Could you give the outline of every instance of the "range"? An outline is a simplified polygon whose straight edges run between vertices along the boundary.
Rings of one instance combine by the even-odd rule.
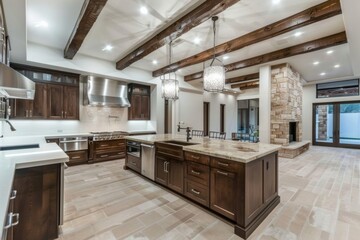
[[[90,134],[94,136],[91,137],[93,141],[113,140],[116,139],[123,139],[124,137],[125,136],[130,135],[126,132],[122,131],[114,131],[112,132],[90,132]]]

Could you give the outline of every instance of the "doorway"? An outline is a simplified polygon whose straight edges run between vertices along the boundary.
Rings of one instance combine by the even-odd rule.
[[[259,99],[250,99],[248,100],[238,100],[238,131],[236,132],[240,133],[253,134],[257,132],[259,128]]]
[[[313,103],[313,145],[339,147],[360,148],[360,102],[336,102],[332,103]]]
[[[209,114],[210,108],[210,103],[208,102],[204,102],[203,105],[203,124],[204,130],[203,128],[204,134],[204,136],[208,136],[209,134],[209,123],[210,125],[209,121],[210,121],[209,117],[210,113]]]

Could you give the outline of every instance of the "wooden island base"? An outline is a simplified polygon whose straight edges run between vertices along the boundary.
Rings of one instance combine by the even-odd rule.
[[[242,227],[235,224],[234,228],[234,233],[244,239],[247,239],[263,221],[272,211],[280,202],[280,196],[278,196],[273,200],[272,200],[268,205],[254,220],[254,221],[245,228]]]

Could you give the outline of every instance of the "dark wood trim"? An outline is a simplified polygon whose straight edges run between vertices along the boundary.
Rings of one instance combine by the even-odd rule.
[[[210,118],[210,103],[208,102],[203,102],[203,122],[204,136],[208,136],[209,134]]]
[[[225,104],[220,104],[220,132],[225,132]]]
[[[341,32],[336,34],[304,43],[287,48],[254,57],[225,65],[226,70],[227,72],[232,71],[243,69],[249,67],[266,63],[294,56],[312,52],[331,47],[347,43],[347,38],[345,32]],[[190,81],[198,79],[203,77],[203,72],[196,72],[198,73],[191,74],[184,77],[184,81]]]
[[[184,16],[179,19],[163,30],[155,36],[147,39],[145,43],[131,52],[116,63],[116,67],[118,70],[122,70],[156,50],[173,40],[179,37],[193,28],[206,21],[211,17],[220,13],[229,7],[240,1],[238,0],[207,0],[199,6]]]
[[[339,136],[335,138],[333,138],[333,143],[319,142],[316,141],[316,131],[315,133],[316,127],[315,123],[316,119],[316,106],[321,105],[333,105],[333,132],[334,130],[333,137],[336,131],[337,136],[338,135],[340,134],[340,116],[339,118],[340,110],[340,104],[360,103],[360,100],[356,100],[352,101],[347,101],[325,102],[317,102],[313,103],[312,108],[313,106],[312,115],[312,144],[318,146],[334,147],[347,148],[360,149],[360,145],[352,144],[343,144],[339,142]]]
[[[250,80],[259,79],[260,76],[259,73],[254,73],[246,75],[245,75],[232,78],[226,79],[226,84],[231,84],[236,83],[245,82]]]
[[[285,33],[311,24],[337,15],[342,13],[340,2],[339,0],[330,0],[307,9],[296,14],[266,26],[222,44],[216,46],[215,50],[216,56],[218,56],[241,49],[245,47],[274,37]],[[153,72],[153,77],[157,77],[167,72],[172,71],[209,60],[213,57],[213,48],[207,50],[166,66]]]
[[[253,88],[258,88],[259,86],[259,80],[257,80],[253,81],[244,83],[236,84],[231,85],[231,87],[232,89],[237,88],[244,89],[242,90]]]
[[[84,40],[92,27],[96,21],[107,1],[108,0],[86,0],[84,3],[79,16],[73,30],[71,35],[64,50],[64,58],[71,59],[74,57],[80,48]]]

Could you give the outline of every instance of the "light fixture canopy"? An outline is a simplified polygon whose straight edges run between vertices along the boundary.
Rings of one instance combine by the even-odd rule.
[[[177,80],[177,76],[174,70],[169,72],[164,74],[160,76],[160,78],[162,81],[162,98],[164,98],[166,100],[177,100],[179,97],[179,81]],[[169,64],[171,64],[171,54],[172,56],[171,46],[172,42],[170,42],[169,45]]]
[[[222,62],[215,56],[215,40],[216,28],[215,23],[218,19],[217,15],[212,17],[213,25],[213,32],[214,36],[213,49],[213,58],[211,62],[209,67],[205,68],[203,73],[204,83],[204,90],[210,92],[222,92],[224,91],[225,83],[225,69]],[[220,65],[213,65],[215,61],[219,61]]]

